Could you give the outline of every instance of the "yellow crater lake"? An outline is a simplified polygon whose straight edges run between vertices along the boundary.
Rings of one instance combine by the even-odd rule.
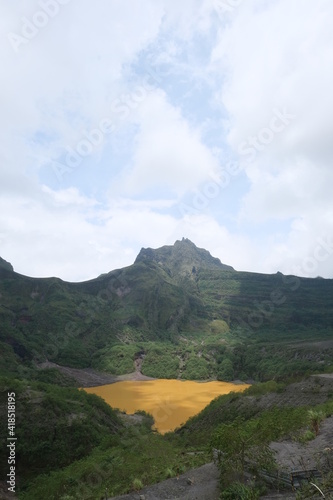
[[[130,414],[143,410],[151,414],[155,420],[154,428],[161,434],[172,431],[188,420],[192,416],[197,414],[216,397],[233,392],[242,392],[250,385],[246,384],[236,384],[216,381],[206,382],[183,381],[177,380],[158,379],[147,381],[124,381],[96,387],[84,388],[86,392],[95,394],[101,397],[111,406]]]

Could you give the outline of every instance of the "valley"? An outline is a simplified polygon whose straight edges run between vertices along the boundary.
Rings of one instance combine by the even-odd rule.
[[[7,394],[15,392],[17,404],[17,438],[18,498],[25,500],[94,500],[124,494],[167,479],[183,475],[189,470],[211,462],[213,448],[224,450],[226,459],[219,471],[222,491],[245,488],[243,469],[273,467],[268,448],[269,443],[284,440],[307,442],[315,438],[310,417],[311,412],[324,422],[333,411],[333,390],[330,377],[333,372],[333,280],[302,278],[280,274],[268,275],[234,270],[184,238],[173,245],[155,249],[142,249],[133,265],[106,273],[92,280],[79,283],[69,283],[56,278],[33,278],[17,274],[9,263],[0,259],[0,417],[5,421]],[[251,443],[245,464],[230,443]],[[0,477],[6,477],[8,464],[6,454],[0,456]],[[265,488],[260,482],[251,486],[255,499]],[[6,450],[6,430],[3,426],[0,433],[1,450]],[[330,480],[323,468],[325,488],[330,489]]]

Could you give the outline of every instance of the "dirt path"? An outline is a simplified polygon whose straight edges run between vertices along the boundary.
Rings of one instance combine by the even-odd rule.
[[[112,498],[113,500],[217,500],[219,496],[219,474],[215,465],[210,463],[179,476],[145,488],[140,491]],[[277,462],[284,471],[324,468],[333,468],[333,416],[326,419],[321,425],[319,435],[313,440],[303,445],[291,440],[271,443],[271,448],[275,453]],[[247,397],[261,409],[288,406],[296,407],[322,403],[330,399],[333,392],[333,374],[313,376],[304,381],[292,384],[281,393],[271,393],[258,398]],[[136,360],[133,373],[121,376],[115,376],[89,369],[77,369],[61,366],[51,362],[43,363],[39,368],[55,368],[66,375],[73,378],[79,387],[91,387],[113,383],[126,380],[154,380],[141,374],[141,361]],[[292,492],[281,494],[271,493],[261,499],[288,499],[295,498]]]
[[[109,498],[109,500],[216,500],[219,498],[219,475],[217,467],[212,463],[210,463],[179,476],[145,488],[139,491],[125,495]],[[291,440],[271,443],[271,448],[275,453],[277,462],[283,470],[289,471],[296,470],[312,469],[320,467],[333,467],[333,417],[328,417],[321,425],[319,435],[314,439],[303,445],[297,442]],[[295,494],[290,491],[283,493],[272,492],[262,497],[262,500],[276,500],[280,499],[289,500],[297,498]]]
[[[140,495],[142,500],[173,500],[200,499],[214,500],[219,498],[218,471],[212,463],[193,470],[177,479],[171,479],[144,489],[142,491],[114,498],[113,500],[140,500]],[[333,468],[333,416],[322,421],[319,434],[316,438],[303,445],[297,442],[289,440],[271,443],[271,447],[275,454],[275,458],[281,469],[288,472],[295,470],[314,469],[320,467]],[[256,398],[249,397],[253,404],[265,409],[277,406],[290,406],[294,407],[322,403],[330,399],[333,389],[333,375],[328,375],[310,377],[306,380],[290,385],[281,393],[272,393]],[[295,499],[297,495],[290,491],[279,493],[274,491],[262,497],[262,500]],[[193,483],[188,485],[187,478],[193,479]],[[202,474],[207,474],[206,479]]]
[[[333,465],[333,417],[331,416],[323,421],[320,427],[319,435],[314,439],[304,444],[292,441],[271,442],[271,448],[275,453],[276,460],[282,469],[289,470],[299,470],[321,468],[331,468]]]
[[[151,486],[145,488],[139,491],[124,495],[110,498],[107,500],[219,500],[219,473],[217,467],[212,463],[203,465],[199,468],[191,470],[177,478],[172,478]]]

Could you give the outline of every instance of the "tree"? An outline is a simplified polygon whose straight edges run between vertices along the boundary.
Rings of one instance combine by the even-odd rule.
[[[226,485],[238,478],[244,479],[244,473],[247,468],[254,473],[262,469],[268,470],[273,469],[275,464],[272,452],[268,445],[268,441],[265,437],[265,427],[257,420],[251,420],[246,422],[239,418],[229,424],[221,424],[213,436],[212,441],[212,447],[219,450],[220,454],[219,467],[220,467],[222,484]]]
[[[217,374],[217,379],[219,380],[230,381],[234,379],[234,372],[233,365],[230,359],[226,358],[220,363]]]

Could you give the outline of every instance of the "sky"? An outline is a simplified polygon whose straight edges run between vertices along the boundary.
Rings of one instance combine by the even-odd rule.
[[[333,278],[333,90],[333,4],[332,0],[105,0],[19,0],[0,3],[1,114],[0,119],[0,256],[13,264],[15,271],[33,277],[55,276],[68,281],[82,281],[132,264],[141,248],[168,246],[184,236],[237,270]]]

